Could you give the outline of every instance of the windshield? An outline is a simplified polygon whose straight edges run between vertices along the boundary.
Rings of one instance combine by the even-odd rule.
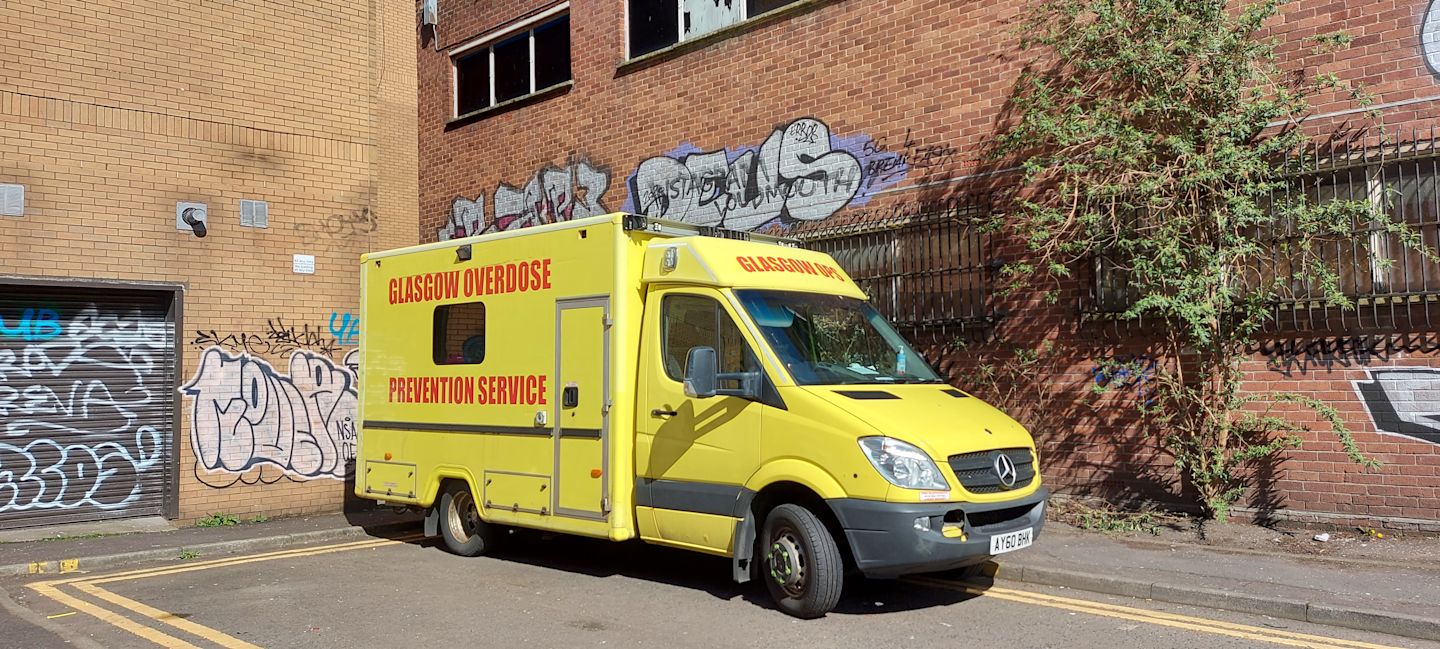
[[[840,296],[784,291],[740,290],[735,293],[763,336],[797,383],[805,385],[826,384],[873,384],[942,382],[940,378],[874,308],[864,301]]]

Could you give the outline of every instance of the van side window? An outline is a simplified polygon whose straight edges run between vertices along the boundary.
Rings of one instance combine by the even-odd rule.
[[[478,364],[484,360],[486,349],[486,306],[480,302],[436,306],[434,311],[433,334],[433,360],[436,365],[463,364]]]
[[[671,295],[664,298],[662,305],[662,335],[663,359],[667,376],[676,381],[683,381],[688,353],[691,348],[699,346],[713,347],[717,353],[719,374],[758,371],[758,363],[741,334],[738,327],[716,300],[707,297],[690,295]],[[738,387],[738,381],[722,380],[722,387]]]

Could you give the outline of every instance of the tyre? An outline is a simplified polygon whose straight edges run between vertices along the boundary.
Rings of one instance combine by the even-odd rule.
[[[484,522],[480,517],[475,500],[468,484],[461,482],[451,482],[441,497],[439,503],[439,525],[442,537],[448,550],[455,554],[468,557],[479,556],[492,549],[498,538],[497,528]]]
[[[804,619],[820,618],[837,606],[843,585],[844,565],[841,553],[829,530],[814,513],[798,505],[784,504],[772,510],[766,518],[760,551],[763,558],[761,577],[780,609],[790,615]]]

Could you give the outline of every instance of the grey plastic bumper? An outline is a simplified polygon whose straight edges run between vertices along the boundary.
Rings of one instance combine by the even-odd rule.
[[[1029,496],[999,503],[896,503],[851,499],[835,499],[827,501],[843,528],[858,567],[868,578],[887,578],[910,574],[942,571],[978,564],[990,558],[990,538],[995,535],[1031,528],[1037,537],[1044,522],[1044,508],[1050,491],[1043,487]],[[947,514],[952,521],[962,518],[962,511],[966,538],[946,538],[940,531]],[[931,518],[931,530],[916,529],[916,518]],[[972,514],[978,521],[986,524],[976,526],[971,524]]]

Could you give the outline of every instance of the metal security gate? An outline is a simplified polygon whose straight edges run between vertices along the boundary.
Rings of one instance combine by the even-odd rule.
[[[164,514],[172,485],[176,359],[173,293],[118,289],[82,289],[0,284],[0,529]]]

